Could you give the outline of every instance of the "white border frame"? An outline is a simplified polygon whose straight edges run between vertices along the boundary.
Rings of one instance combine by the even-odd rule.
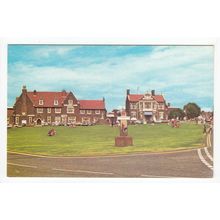
[[[139,183],[154,182],[159,183],[174,182],[180,183],[184,182],[189,183],[197,183],[204,182],[208,183],[213,182],[220,182],[220,148],[216,146],[220,146],[220,136],[216,135],[220,132],[220,106],[217,100],[220,93],[220,89],[218,89],[217,82],[220,82],[220,77],[217,73],[220,69],[219,61],[220,59],[220,39],[215,38],[197,39],[138,39],[101,39],[97,38],[93,39],[81,38],[69,38],[63,39],[59,38],[47,39],[13,39],[0,39],[0,115],[0,138],[1,142],[0,149],[0,170],[0,181],[7,182],[49,182],[53,183],[60,182],[72,182],[76,183],[83,182],[117,182],[128,183],[126,182]],[[107,45],[105,44],[112,45],[214,45],[214,119],[214,141],[214,178],[162,178],[158,179],[154,178],[82,178],[57,178],[51,177],[47,178],[43,177],[7,177],[7,69],[8,63],[7,61],[8,53],[7,49],[9,44],[49,44],[78,45]]]

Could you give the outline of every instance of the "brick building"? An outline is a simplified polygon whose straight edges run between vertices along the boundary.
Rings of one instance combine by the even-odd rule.
[[[14,122],[14,118],[13,113],[14,115],[14,109],[12,108],[7,108],[7,126],[10,127],[12,126]]]
[[[35,90],[33,91],[27,91],[26,86],[23,86],[22,92],[20,96],[16,98],[16,101],[13,107],[13,125],[25,125],[29,126],[40,125],[67,125],[81,123],[85,124],[98,123],[104,123],[106,118],[106,113],[105,102],[104,98],[101,100],[77,100],[77,99],[72,92],[67,92],[64,90],[61,92],[40,92]]]
[[[142,123],[147,123],[152,121],[157,122],[155,121],[160,121],[167,120],[168,118],[168,107],[164,98],[163,95],[159,95],[155,94],[155,90],[152,90],[151,93],[141,94],[130,94],[130,90],[128,88],[126,96],[126,102],[125,107],[126,105],[126,111],[127,115],[131,117],[131,120],[138,120],[144,122]]]

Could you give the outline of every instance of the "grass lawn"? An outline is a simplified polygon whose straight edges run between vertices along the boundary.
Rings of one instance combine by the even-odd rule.
[[[145,125],[129,126],[129,135],[133,137],[134,146],[124,147],[114,147],[114,138],[119,135],[119,128],[112,127],[105,125],[90,126],[88,127],[80,126],[75,128],[63,127],[55,127],[57,134],[52,137],[47,136],[48,131],[51,127],[15,128],[8,129],[8,151],[28,153],[42,155],[65,156],[76,156],[99,155],[139,152],[157,152],[193,148],[202,146],[203,142],[202,126],[193,124],[182,124],[180,128],[172,128],[166,124],[160,124],[156,125]]]

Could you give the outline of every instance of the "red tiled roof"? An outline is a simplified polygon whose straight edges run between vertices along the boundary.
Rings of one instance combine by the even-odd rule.
[[[38,92],[27,92],[28,97],[30,98],[33,103],[35,107],[61,107],[64,101],[65,100],[69,93],[65,92],[40,92],[36,91]],[[43,105],[39,105],[39,100],[43,100]],[[54,105],[54,100],[58,100],[58,105]]]
[[[134,102],[136,102],[140,100],[143,96],[144,95],[138,94],[132,94],[128,95],[128,97],[129,101]]]
[[[152,97],[159,103],[161,102],[165,102],[164,97],[161,95],[156,95]]]
[[[80,105],[80,109],[89,109],[93,110],[91,109],[104,110],[105,108],[105,102],[102,100],[79,100]]]
[[[128,98],[131,102],[136,102],[140,100],[142,98],[143,98],[144,95],[138,94],[130,94],[129,93]],[[165,102],[164,97],[161,95],[156,95],[152,96],[156,101],[160,103],[161,102]]]

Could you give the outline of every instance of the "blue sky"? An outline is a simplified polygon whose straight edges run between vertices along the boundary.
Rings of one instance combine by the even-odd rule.
[[[16,98],[21,92],[22,85],[26,85],[28,90],[49,91],[60,91],[64,89],[68,91],[72,91],[78,99],[100,99],[105,96],[108,112],[115,108],[119,108],[124,106],[126,89],[130,89],[132,93],[139,93],[143,94],[148,91],[155,89],[157,94],[163,94],[165,98],[172,106],[181,107],[189,102],[196,102],[201,108],[206,110],[213,109],[213,92],[214,48],[211,46],[94,46],[52,45],[9,45],[8,50],[8,106],[13,106]]]

